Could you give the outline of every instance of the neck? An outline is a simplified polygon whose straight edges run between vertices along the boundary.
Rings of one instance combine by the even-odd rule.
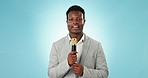
[[[84,33],[75,34],[69,33],[69,36],[72,38],[76,38],[78,42],[80,40],[83,34]]]

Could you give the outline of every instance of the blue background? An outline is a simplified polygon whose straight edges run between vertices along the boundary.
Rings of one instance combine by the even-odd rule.
[[[51,0],[0,0],[0,78],[48,78],[47,73],[49,57],[51,47],[52,43],[63,37],[68,34],[66,23],[66,17],[65,13],[68,8],[72,5],[77,4],[81,6],[85,9],[86,13],[86,21],[84,29],[84,33],[96,40],[101,42],[105,53],[109,69],[109,78],[148,78],[148,0],[90,0],[86,1],[74,0],[61,0],[57,1]]]

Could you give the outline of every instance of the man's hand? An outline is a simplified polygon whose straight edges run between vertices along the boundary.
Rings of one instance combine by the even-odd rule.
[[[77,57],[76,53],[78,52],[70,52],[68,56],[68,63],[71,67],[74,63],[75,65],[75,62],[77,61]]]
[[[73,64],[72,67],[73,72],[78,75],[83,76],[83,69],[84,69],[83,65],[79,64]]]

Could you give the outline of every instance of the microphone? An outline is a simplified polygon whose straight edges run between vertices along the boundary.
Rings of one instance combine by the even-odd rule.
[[[76,49],[77,39],[76,38],[72,38],[71,41],[72,47],[72,51],[76,51]]]

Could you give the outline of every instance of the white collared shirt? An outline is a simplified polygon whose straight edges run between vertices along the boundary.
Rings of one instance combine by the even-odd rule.
[[[80,40],[79,41],[78,43],[77,41],[76,48],[77,53],[78,51],[77,56],[77,62],[79,62],[82,52],[84,40],[84,34],[83,34]],[[71,39],[69,35],[68,36],[70,42],[71,40]]]

